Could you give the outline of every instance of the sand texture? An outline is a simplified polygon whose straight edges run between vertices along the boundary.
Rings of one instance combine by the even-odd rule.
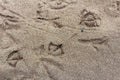
[[[120,0],[0,0],[0,80],[120,80]]]

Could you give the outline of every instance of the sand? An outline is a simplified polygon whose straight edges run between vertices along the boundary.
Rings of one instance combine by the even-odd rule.
[[[120,0],[0,0],[0,80],[120,80]]]

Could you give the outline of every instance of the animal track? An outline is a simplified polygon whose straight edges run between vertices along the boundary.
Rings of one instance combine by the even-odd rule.
[[[62,28],[64,26],[60,23],[55,21],[53,21],[53,26],[56,28]]]
[[[100,38],[87,39],[80,39],[77,41],[84,43],[88,43],[99,44],[103,44],[108,42],[109,38],[106,36],[104,36]]]
[[[98,16],[98,15],[92,12],[88,11],[85,9],[81,12],[82,17],[81,15],[81,19],[80,24],[83,25],[87,26],[88,27],[99,27],[100,25],[101,18],[99,17]]]
[[[37,15],[37,19],[41,19],[39,18],[44,19],[46,20],[48,17],[48,10],[45,10],[44,6],[45,4],[41,1],[42,2],[38,4],[38,10],[36,11]],[[44,5],[43,6],[43,4],[44,4]]]
[[[7,29],[17,29],[21,27],[17,24],[20,22],[19,18],[15,16],[7,15],[0,13],[0,17],[2,18],[2,24],[1,22],[2,29],[6,30]]]
[[[48,21],[51,20],[55,20],[59,19],[59,17],[49,18],[49,11],[46,7],[46,3],[41,1],[42,2],[38,4],[38,10],[36,11],[37,15],[37,19]]]
[[[53,10],[58,10],[63,9],[70,5],[71,4],[73,4],[77,2],[77,0],[49,0],[47,1],[41,1],[39,5],[39,9],[40,8],[46,7],[49,8]]]
[[[63,0],[49,0],[49,2],[48,3],[50,8],[52,9],[56,9],[56,10],[60,9],[64,9],[68,4]]]
[[[79,42],[84,43],[88,43],[86,44],[91,43],[92,47],[97,51],[99,51],[99,47],[98,49],[97,45],[105,45],[109,47],[110,49],[108,42],[109,42],[109,38],[106,36],[102,36],[104,37],[90,39],[78,39]]]
[[[13,67],[16,67],[17,63],[19,63],[17,62],[23,59],[23,58],[20,54],[18,50],[15,50],[13,51],[8,55],[7,60],[6,60],[9,65]]]
[[[49,2],[48,3],[50,8],[56,10],[64,9],[69,6],[69,5],[77,2],[77,0],[49,0]]]
[[[64,54],[64,52],[62,48],[64,46],[61,44],[55,44],[51,42],[50,41],[48,48],[50,56],[51,55],[56,56]]]
[[[120,15],[120,1],[115,1],[110,4],[106,6],[105,7],[105,12],[109,15],[113,17],[119,17]]]

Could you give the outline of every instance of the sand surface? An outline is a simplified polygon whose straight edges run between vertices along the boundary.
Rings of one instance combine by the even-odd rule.
[[[0,0],[0,80],[120,80],[120,0]]]

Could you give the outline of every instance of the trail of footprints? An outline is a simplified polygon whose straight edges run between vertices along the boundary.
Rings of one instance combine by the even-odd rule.
[[[60,17],[56,17],[51,19],[50,20],[48,16],[49,14],[49,9],[47,8],[53,9],[51,10],[56,10],[65,9],[68,5],[73,4],[74,4],[78,1],[76,0],[50,0],[47,2],[43,2],[41,1],[38,5],[38,10],[36,11],[37,15],[37,19],[49,21],[53,21],[53,25],[54,23],[56,27],[57,25],[58,28],[62,28],[63,27],[62,24],[59,23],[54,20],[60,19]],[[96,13],[89,11],[85,9],[83,9],[80,14],[81,15],[81,19],[79,24],[82,25],[84,25],[88,27],[99,27],[100,25],[101,19]],[[49,7],[46,7],[47,6]]]
[[[80,14],[81,16],[80,23],[78,24],[83,25],[91,28],[94,27],[100,27],[101,20],[102,20],[96,13],[89,11],[85,9],[83,9]],[[48,3],[49,8],[53,10],[57,10],[64,9],[71,4],[76,2],[77,1],[70,2],[68,2],[72,0],[49,0]],[[63,55],[64,53],[63,48],[63,44],[56,44],[52,42],[51,41],[48,45],[47,51],[48,49],[48,55],[57,56]],[[105,10],[106,14],[109,14],[110,16],[119,17],[120,15],[120,1],[115,1],[110,5],[105,6]],[[8,55],[6,60],[9,65],[13,67],[16,67],[17,63],[22,60],[24,59],[24,57],[20,55],[19,50],[14,50],[16,51],[13,51]],[[14,23],[14,25],[18,23],[19,22],[19,18],[15,17],[16,16],[5,15],[1,13],[0,14],[0,18],[1,16],[4,20],[5,19],[1,25],[2,25],[4,29],[9,28],[15,27],[12,25],[10,25]],[[44,10],[44,5],[48,4],[44,2],[40,4],[38,4],[39,8],[36,12],[38,16],[37,15],[37,19],[49,21],[56,20],[60,18],[61,17],[57,17],[50,19],[48,17],[48,10]],[[84,43],[100,44],[104,44],[108,42],[109,40],[109,38],[105,36],[106,37],[91,39],[80,39],[77,41]],[[63,70],[63,68],[62,64],[59,64],[61,63],[55,61],[55,60],[48,58],[41,58],[41,61],[46,62],[48,62],[53,65],[58,67],[59,69]],[[64,27],[60,24],[55,22],[54,24],[58,26],[60,28]],[[42,53],[45,50],[44,45],[43,45],[39,48],[43,50]],[[46,65],[45,68],[46,69],[47,69]]]
[[[23,60],[24,57],[20,55],[22,54],[18,51],[20,50],[14,50],[11,52],[10,53],[7,58],[6,60],[9,65],[13,67],[16,67],[17,63],[21,60]],[[63,45],[61,44],[55,44],[52,42],[51,41],[48,45],[48,49],[49,53],[47,54],[54,56],[59,56],[64,54],[64,52],[62,48],[63,48]],[[63,68],[62,64],[61,64],[58,62],[50,58],[44,58],[44,57],[40,59],[41,61],[50,63],[51,64],[57,67],[62,70],[63,70]],[[45,45],[41,45],[39,49],[41,49],[41,50],[43,54],[45,50],[46,50],[44,46]]]
[[[40,1],[40,3],[38,3],[38,10],[36,11],[37,15],[37,17],[36,18],[41,20],[52,21],[54,22],[52,23],[56,25],[60,28],[64,27],[59,23],[58,23],[54,21],[60,19],[60,17],[49,18],[49,11],[48,7],[49,8],[53,10],[56,10],[63,9],[69,5],[72,4],[74,4],[78,1],[76,0],[48,0],[50,1],[45,2],[47,1]],[[96,13],[86,10],[88,9],[83,9],[80,14],[81,17],[80,22],[79,24],[82,25],[89,27],[100,27],[101,21],[102,20]],[[8,28],[16,28],[20,27],[16,24],[19,23],[19,18],[14,16],[6,15],[5,15],[1,13],[0,14],[0,15],[3,19],[3,23],[0,25],[4,26],[2,27],[6,29],[6,28],[10,29]],[[112,3],[105,6],[104,9],[106,13],[107,14],[114,17],[119,17],[120,15],[120,1],[119,0],[112,2]]]
[[[66,7],[69,6],[70,4],[75,4],[77,2],[77,0],[74,1],[74,0],[50,0],[46,2],[43,2],[43,3],[39,4],[39,10],[37,10],[37,15],[39,15],[39,18],[37,18],[42,20],[50,20],[50,21],[56,20],[60,18],[60,17],[58,18],[58,17],[52,19],[48,19],[48,15],[49,15],[49,9],[47,9],[47,8],[53,9],[52,10],[60,10],[60,9],[65,9]],[[81,19],[80,19],[80,23],[79,24],[84,26],[87,26],[87,27],[100,27],[101,24],[101,21],[102,20],[100,16],[94,12],[89,11],[87,9],[83,9],[80,14],[80,17]],[[110,16],[119,17],[120,16],[120,1],[115,1],[110,4],[107,5],[104,7],[104,10],[105,10],[106,14],[110,15]],[[61,25],[57,23],[59,28],[61,28]],[[47,5],[47,8],[44,7]],[[56,22],[55,23],[53,22],[56,25]],[[46,11],[45,9],[47,9]],[[42,1],[41,1],[42,2]]]
[[[62,64],[57,61],[53,59],[48,57],[49,58],[43,57],[42,58],[41,56],[40,61],[42,61],[44,68],[45,69],[47,73],[49,78],[52,79],[56,80],[56,78],[52,75],[54,74],[49,71],[49,67],[43,63],[45,62],[49,64],[53,65],[62,71],[64,71],[64,68]],[[8,55],[6,60],[9,65],[14,68],[16,68],[18,62],[24,59],[24,56],[22,56],[19,50],[13,50],[12,53],[11,51],[9,55]],[[63,54],[64,54],[64,52],[62,48],[64,46],[61,44],[55,44],[52,42],[51,42],[47,45],[49,45],[48,48],[47,48],[50,53],[48,54],[51,55],[55,56],[59,56]],[[41,49],[44,54],[45,47],[44,46],[44,45],[41,45],[39,49]]]
[[[100,23],[101,19],[96,13],[89,11],[85,9],[84,8],[81,12],[81,19],[79,24],[82,25],[89,27],[100,27]],[[68,6],[68,5],[72,3],[72,2],[70,2],[67,0],[50,0],[48,1],[49,7],[50,9],[59,10],[59,9],[63,9]],[[55,56],[63,55],[64,53],[63,49],[63,45],[61,44],[55,44],[52,42],[50,42],[48,48],[49,53],[47,54]],[[11,52],[8,56],[7,61],[10,66],[14,67],[16,66],[18,61],[22,60],[23,58],[24,57],[20,56],[19,51],[15,51]],[[107,13],[109,12],[111,14],[115,14],[116,17],[118,17],[120,13],[120,1],[116,1],[114,2],[110,5],[107,5],[105,8],[105,12]],[[37,5],[39,5],[38,9],[39,7],[39,10],[37,10],[37,15],[39,15],[39,17],[37,17],[38,19],[47,20],[54,20],[59,19],[59,17],[51,19],[48,19],[47,16],[48,11],[46,10],[44,10],[44,5],[48,4],[45,2],[42,3]],[[17,23],[19,22],[19,18],[15,17],[16,16],[5,15],[1,13],[0,12],[0,16],[4,19],[7,19],[3,21],[4,23],[0,25],[4,26],[2,27],[5,28],[5,26],[10,26],[10,23],[9,22]],[[108,38],[104,37],[104,38],[94,39],[90,39],[90,40],[88,39],[84,40],[80,39],[77,41],[82,42],[90,42],[94,44],[100,44],[104,43],[108,41]],[[57,24],[59,28],[60,26],[60,28],[63,27],[63,26],[55,22],[56,26]],[[44,45],[40,47],[43,49],[44,47]],[[45,59],[41,59],[44,61],[45,61]],[[76,1],[74,2],[73,0],[73,3],[77,2]],[[46,61],[48,61],[47,58]]]

